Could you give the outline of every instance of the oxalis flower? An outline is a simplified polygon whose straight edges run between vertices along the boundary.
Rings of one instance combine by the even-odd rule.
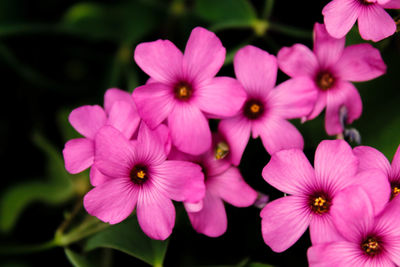
[[[299,118],[308,114],[311,110],[316,97],[316,93],[312,82],[305,78],[292,79],[275,87],[278,66],[275,57],[260,49],[249,45],[239,50],[236,54],[234,60],[234,67],[236,76],[245,89],[247,95],[246,100],[239,111],[231,118],[221,120],[219,124],[219,130],[226,139],[230,146],[230,159],[234,165],[238,165],[252,132],[253,138],[260,136],[266,150],[271,154],[282,149],[289,148],[303,148],[303,139],[300,133],[287,119]]]
[[[211,237],[217,237],[225,233],[228,224],[227,217],[224,205],[224,201],[236,207],[247,207],[253,204],[257,197],[257,192],[250,187],[244,180],[238,168],[232,166],[228,161],[221,159],[215,159],[215,150],[210,150],[203,154],[198,156],[193,156],[173,149],[168,157],[174,159],[191,161],[201,166],[203,171],[206,190],[205,197],[201,200],[197,202],[187,201],[184,204],[193,228],[198,232]]]
[[[190,162],[171,160],[166,160],[165,140],[157,133],[149,130],[146,125],[142,122],[138,135],[138,140],[130,141],[116,129],[110,126],[103,127],[95,137],[95,155],[94,164],[98,170],[104,174],[108,179],[87,193],[84,198],[84,206],[88,213],[103,221],[112,224],[119,223],[130,215],[135,207],[139,224],[144,232],[151,238],[164,240],[170,235],[174,225],[175,217],[175,210],[171,199],[178,201],[198,201],[204,197],[205,190],[203,181],[204,177],[199,166]],[[164,124],[159,127],[166,127]]]
[[[359,170],[361,171],[373,169],[378,169],[384,172],[391,186],[391,200],[400,194],[400,146],[398,147],[391,164],[383,154],[379,151],[374,148],[367,146],[358,146],[353,149],[354,154],[357,156],[360,162],[359,166]]]
[[[341,235],[341,239],[333,242],[312,246],[308,251],[308,258],[310,266],[342,266],[346,267],[381,266],[400,266],[400,198],[397,198],[389,203],[383,211],[377,216],[371,201],[374,196],[369,194],[360,187],[356,187],[352,186],[339,193],[333,202],[331,213],[335,225],[338,231]]]
[[[262,232],[265,243],[270,246],[273,251],[278,252],[284,251],[297,241],[310,225],[310,236],[313,244],[328,242],[341,238],[332,222],[331,207],[337,194],[342,190],[351,185],[359,185],[373,196],[373,204],[377,212],[382,210],[390,195],[390,186],[384,174],[378,170],[373,170],[356,174],[358,167],[358,160],[352,152],[351,148],[344,140],[325,140],[318,145],[315,155],[314,170],[302,151],[298,149],[283,150],[272,155],[271,159],[264,169],[262,175],[267,182],[276,188],[290,195],[273,201],[267,204],[261,212],[262,222]]]
[[[201,27],[196,27],[192,32],[187,43],[184,54],[172,43],[167,40],[160,40],[139,44],[135,50],[134,58],[139,67],[152,78],[148,83],[135,89],[133,93],[134,100],[138,108],[139,113],[143,120],[153,129],[166,119],[169,127],[173,144],[180,150],[187,153],[197,155],[202,154],[211,147],[211,133],[208,123],[207,117],[219,118],[233,116],[241,106],[245,98],[245,94],[241,86],[235,79],[228,77],[214,77],[221,67],[225,58],[225,49],[215,34]]]
[[[336,38],[342,38],[348,33],[358,19],[358,26],[361,37],[366,40],[371,40],[375,42],[379,41],[395,33],[396,29],[396,24],[392,18],[384,9],[400,9],[400,0],[333,0],[325,6],[322,12],[325,24],[330,35]]]
[[[291,47],[285,47],[280,50],[277,57],[279,66],[283,72],[293,78],[306,77],[313,82],[313,86],[318,94],[314,107],[311,113],[307,114],[304,120],[310,120],[318,116],[326,106],[325,121],[325,129],[329,135],[334,135],[343,132],[343,127],[340,120],[340,109],[345,106],[347,113],[347,118],[346,123],[350,124],[356,119],[360,117],[362,110],[362,104],[360,96],[357,90],[351,82],[358,82],[370,80],[380,76],[386,72],[386,66],[381,57],[379,50],[373,47],[369,44],[358,44],[345,47],[345,39],[336,39],[331,37],[327,32],[324,25],[316,23],[314,27],[314,50],[313,52],[305,46],[301,44],[296,44]]]
[[[111,88],[106,91],[104,98],[104,106],[105,110],[101,107],[97,105],[87,105],[74,109],[68,117],[70,124],[84,137],[70,140],[66,143],[63,151],[63,155],[65,163],[65,167],[67,171],[73,174],[79,173],[92,166],[94,159],[94,140],[97,133],[104,125],[111,125],[120,131],[129,139],[137,129],[140,121],[140,119],[131,95],[129,93],[116,88]],[[92,185],[97,185],[103,182],[104,178],[95,167],[91,167],[90,176]]]

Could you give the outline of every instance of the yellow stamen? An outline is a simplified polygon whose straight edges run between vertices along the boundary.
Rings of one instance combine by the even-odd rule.
[[[400,194],[400,188],[395,186],[394,188],[393,186],[392,193],[392,199]]]
[[[227,143],[223,142],[219,142],[216,147],[215,152],[215,158],[218,160],[225,158],[226,156],[229,152],[229,147]]]
[[[372,255],[373,255],[377,254],[380,248],[378,241],[374,238],[369,238],[362,244],[362,248],[367,254]]]
[[[329,89],[333,86],[334,82],[334,77],[329,73],[323,73],[319,78],[317,82],[320,89],[325,90]]]
[[[324,198],[320,197],[319,197],[315,199],[314,202],[314,206],[317,207],[321,207],[325,205],[326,201]]]
[[[184,98],[188,96],[189,94],[189,90],[186,86],[182,86],[179,88],[179,92],[178,93],[180,97]]]
[[[146,173],[142,170],[141,170],[137,172],[137,177],[141,179],[144,179],[146,175]]]
[[[250,108],[250,111],[255,114],[259,112],[261,108],[258,104],[252,104]]]

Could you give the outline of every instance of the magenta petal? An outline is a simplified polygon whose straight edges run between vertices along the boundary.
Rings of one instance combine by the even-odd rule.
[[[253,137],[259,135],[267,152],[271,155],[274,153],[283,149],[289,149],[294,148],[303,149],[304,140],[302,136],[295,126],[294,126],[289,122],[283,119],[270,118],[266,120],[257,122],[253,124]]]
[[[314,81],[306,77],[300,77],[296,78],[290,79],[282,83],[272,90],[269,97],[268,101],[274,108],[274,112],[287,119],[299,118],[308,115],[311,111],[314,106],[318,94],[318,90],[315,88]]]
[[[105,183],[113,178],[106,175],[99,171],[96,167],[97,166],[92,166],[90,170],[90,182],[93,186],[97,186],[101,184]]]
[[[131,103],[124,101],[115,101],[110,111],[107,124],[112,126],[122,132],[129,140],[138,127],[140,120],[140,118],[137,111]]]
[[[306,230],[309,225],[311,219],[310,212],[307,208],[306,200],[303,198],[295,196],[288,196],[272,201],[266,205],[261,212],[262,222],[261,220],[263,238],[266,244],[275,252],[283,252],[294,244],[302,235]]]
[[[319,244],[322,243],[332,242],[342,240],[344,239],[336,229],[336,227],[333,222],[331,217],[330,214],[325,214],[322,216],[316,215],[312,217],[309,230],[310,230],[310,237],[313,245]]]
[[[217,176],[213,176],[207,184],[207,190],[220,197],[225,201],[234,206],[239,207],[247,207],[253,204],[257,197],[257,192],[248,185],[244,180],[241,175],[239,169],[232,167]]]
[[[166,84],[172,85],[181,77],[182,73],[182,65],[183,57],[182,53],[173,43],[168,40],[157,40],[157,41],[142,43],[137,46],[134,53],[134,58],[139,67],[152,78],[159,82]]]
[[[302,195],[306,190],[315,180],[313,168],[301,149],[291,149],[289,150],[282,150],[272,155],[270,160],[263,170],[262,175],[266,182],[281,191],[290,194]]]
[[[374,209],[368,194],[360,186],[354,185],[342,190],[334,197],[330,211],[330,213],[339,233],[348,240],[355,243],[358,242],[363,233],[367,233],[372,230],[374,219]]]
[[[188,212],[189,218],[194,229],[198,232],[210,237],[217,237],[222,235],[226,231],[227,227],[227,218],[225,209],[223,201],[218,197],[207,192],[203,201],[203,208],[198,212]]]
[[[249,95],[264,96],[275,86],[277,75],[277,71],[278,69],[276,57],[256,47],[248,45],[236,52],[234,59],[234,67],[236,76],[243,86]]]
[[[354,176],[358,169],[358,160],[353,153],[349,144],[343,140],[323,140],[318,146],[315,153],[314,167],[315,169],[316,178],[320,183],[330,187],[330,190],[336,191],[354,183]]]
[[[226,51],[218,37],[212,32],[200,27],[195,27],[192,31],[186,46],[183,58],[183,69],[187,79],[194,79],[199,82],[212,78],[215,76],[224,63]]]
[[[314,27],[314,51],[322,67],[328,67],[336,63],[342,54],[343,50],[345,46],[345,37],[338,39],[333,37],[327,32],[324,24],[316,23]]]
[[[219,130],[225,137],[230,147],[229,146],[230,151],[229,152],[231,156],[231,160],[234,165],[239,165],[242,156],[249,139],[250,138],[251,124],[245,117],[239,115],[230,119],[221,120],[219,124]]]
[[[63,150],[63,155],[65,163],[65,167],[68,172],[74,174],[81,172],[86,169],[90,167],[93,163],[94,157],[94,145],[93,141],[85,138],[80,138],[74,139],[68,141],[65,146]]]
[[[347,119],[346,123],[350,124],[356,119],[360,117],[362,112],[362,104],[360,96],[357,90],[354,85],[349,82],[344,81],[340,81],[336,88],[331,89],[327,94],[327,104],[326,111],[325,126],[326,130],[329,135],[334,135],[343,132],[342,126],[340,122],[340,109],[344,106],[347,110]]]
[[[394,156],[392,160],[391,167],[391,177],[400,177],[400,145],[399,145]]]
[[[170,113],[174,106],[173,88],[160,83],[151,83],[136,88],[133,93],[133,98],[135,102],[140,116],[148,125],[152,129],[156,127],[166,119]]]
[[[312,51],[307,47],[301,44],[296,44],[291,47],[284,47],[280,49],[277,56],[279,67],[282,71],[291,77],[306,76],[310,77],[314,75],[316,70],[318,66],[318,62],[316,57]]]
[[[139,194],[137,205],[137,216],[139,224],[144,232],[152,239],[160,240],[164,240],[169,237],[171,233],[174,226],[175,220],[175,209],[172,201],[165,196],[155,188],[150,186],[146,186],[141,188],[142,189]]]
[[[85,195],[83,202],[85,208],[91,216],[95,216],[104,222],[108,222],[111,224],[116,224],[127,218],[132,212],[136,204],[138,196],[138,187],[135,187],[129,179],[114,179],[95,187]]]
[[[218,77],[211,79],[208,83],[204,84],[198,88],[195,93],[196,95],[194,102],[202,111],[217,117],[229,117],[235,115],[241,108],[246,98],[246,94],[243,88],[238,81],[232,78],[228,77]]]
[[[197,202],[204,198],[205,193],[204,176],[201,167],[197,164],[185,161],[168,160],[160,165],[152,167],[152,182],[157,189],[165,195],[176,201]]]
[[[359,31],[361,36],[364,40],[371,40],[377,42],[385,38],[394,34],[396,30],[396,24],[392,18],[383,8],[378,5],[372,5],[364,9],[360,14],[358,20]]]
[[[116,88],[111,88],[106,91],[106,92],[104,96],[104,108],[107,114],[109,114],[114,103],[118,101],[124,101],[130,103],[134,106],[133,97],[132,99],[132,94],[126,91]]]
[[[69,121],[74,128],[81,134],[85,137],[93,140],[95,136],[99,129],[106,124],[106,119],[107,121],[106,115],[104,111],[100,106],[96,105],[92,106],[86,105],[75,109],[70,113],[69,117]]]
[[[386,3],[381,5],[383,8],[388,9],[400,9],[400,0],[392,0]]]
[[[311,120],[317,117],[322,111],[325,108],[327,99],[327,92],[323,91],[319,91],[317,97],[315,104],[311,112],[306,117],[307,120]]]
[[[365,81],[373,79],[382,75],[386,72],[386,66],[381,57],[380,51],[369,44],[358,44],[356,45],[352,45],[345,48],[342,56],[335,67],[339,73],[341,79],[358,82],[361,81]]]
[[[113,177],[129,177],[130,173],[135,157],[135,153],[133,145],[119,131],[114,128],[110,126],[104,126],[99,132],[96,137],[95,142],[95,166],[103,173],[108,176]]]
[[[381,152],[374,148],[367,146],[358,146],[353,149],[353,153],[356,155],[359,160],[359,171],[370,170],[368,169],[375,168],[379,169],[388,175],[390,171],[391,167],[389,162],[387,159]]]
[[[136,149],[136,153],[140,159],[144,160],[148,163],[153,165],[157,165],[162,163],[166,160],[167,156],[166,152],[168,151],[166,147],[168,140],[165,135],[165,131],[168,130],[166,126],[162,124],[153,130],[151,130],[147,127],[146,123],[141,123],[138,133]]]
[[[329,3],[323,8],[322,13],[324,16],[324,21],[326,29],[331,36],[335,38],[343,38],[349,31],[355,23],[363,7],[359,1],[351,0],[334,0]]]
[[[365,257],[359,245],[359,244],[347,242],[348,241],[341,241],[339,242],[329,243],[314,245],[308,249],[307,254],[310,267],[327,267],[350,266],[368,266],[366,262],[369,258]]]
[[[168,118],[168,123],[173,144],[180,150],[186,153],[196,155],[202,154],[211,147],[211,132],[207,120],[198,108],[189,104],[181,104],[175,106]]]
[[[185,202],[184,201],[184,206],[187,212],[196,212],[200,211],[203,207],[203,202],[202,200],[195,203]]]

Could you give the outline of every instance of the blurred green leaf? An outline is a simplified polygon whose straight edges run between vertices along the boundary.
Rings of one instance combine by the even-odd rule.
[[[79,32],[84,35],[96,39],[106,39],[126,43],[131,43],[139,40],[151,31],[155,27],[160,16],[154,8],[138,1],[129,1],[113,5],[97,3],[78,3],[74,5],[65,13],[62,24],[69,29]]]
[[[65,248],[64,251],[67,257],[67,258],[74,267],[89,267],[96,266],[93,264],[85,257],[67,248]]]
[[[57,118],[58,128],[60,129],[63,139],[65,142],[71,139],[77,138],[81,138],[82,137],[71,125],[68,120],[69,114],[70,114],[72,110],[70,109],[63,109],[57,112]]]
[[[154,266],[162,266],[168,245],[168,240],[162,241],[153,240],[144,234],[139,225],[135,216],[134,216],[116,225],[114,225],[88,239],[85,249],[88,251],[100,247],[104,247],[116,249],[142,260],[147,263]]]
[[[252,5],[248,1],[244,0],[197,0],[195,3],[195,13],[201,18],[210,23],[214,31],[223,29],[227,28],[246,27],[251,27],[257,19],[256,13]]]
[[[35,201],[41,201],[48,204],[57,204],[65,202],[72,197],[74,193],[74,189],[70,175],[65,170],[63,161],[59,152],[39,134],[35,134],[33,140],[36,145],[47,155],[47,172],[48,182],[31,180],[8,188],[2,195],[0,202],[0,230],[4,232],[10,231],[13,227],[18,218],[26,206]]]

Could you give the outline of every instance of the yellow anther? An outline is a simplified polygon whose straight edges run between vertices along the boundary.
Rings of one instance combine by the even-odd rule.
[[[179,96],[182,97],[187,97],[189,94],[189,89],[185,86],[183,86],[179,88]]]
[[[314,202],[314,206],[316,206],[321,207],[325,205],[326,201],[324,198],[320,197],[319,197],[315,199]]]
[[[141,179],[144,179],[146,175],[146,173],[142,170],[141,170],[137,172],[137,177]]]
[[[258,104],[252,104],[250,108],[250,111],[255,114],[259,112],[261,108]]]
[[[215,152],[215,158],[218,160],[225,158],[226,156],[229,152],[229,147],[227,143],[223,142],[219,142],[216,147]]]

